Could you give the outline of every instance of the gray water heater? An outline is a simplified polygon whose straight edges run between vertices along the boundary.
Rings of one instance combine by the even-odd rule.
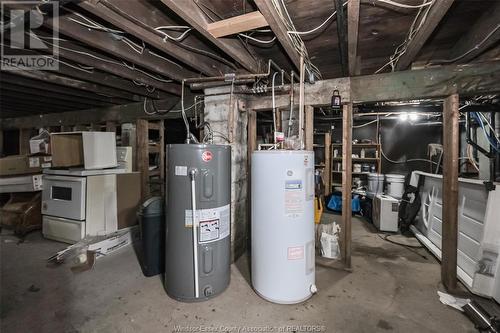
[[[230,278],[230,215],[231,163],[231,146],[198,144],[173,144],[167,146],[167,176],[166,240],[165,290],[169,296],[180,301],[199,301],[209,299],[224,291],[229,284]]]

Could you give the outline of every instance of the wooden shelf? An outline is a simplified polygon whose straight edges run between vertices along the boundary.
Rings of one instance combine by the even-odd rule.
[[[352,144],[352,147],[355,148],[377,148],[381,145],[374,143],[359,143],[357,144]],[[332,146],[335,147],[342,147],[342,144],[340,143],[332,143]]]
[[[357,161],[362,162],[377,162],[381,159],[377,158],[354,158],[353,156],[352,160],[353,162]],[[335,161],[342,161],[342,157],[336,157],[332,159]]]
[[[365,175],[365,174],[367,175],[373,172],[352,172],[353,175]],[[332,171],[332,173],[340,174],[343,172],[341,171]]]

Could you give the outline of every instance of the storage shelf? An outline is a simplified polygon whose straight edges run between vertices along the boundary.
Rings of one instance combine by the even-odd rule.
[[[352,161],[357,161],[364,162],[362,161],[369,162],[376,162],[380,159],[378,158],[354,158],[353,156]],[[342,159],[342,157],[334,157],[333,160],[336,161],[341,161]]]
[[[352,147],[355,148],[377,148],[381,145],[374,143],[359,143],[357,144],[352,144]],[[344,145],[341,143],[332,143],[332,146],[335,147],[341,147]]]
[[[353,172],[350,174],[355,175],[365,175],[365,174],[367,175],[371,173],[372,172]],[[341,171],[334,171],[336,170],[332,171],[332,173],[340,174],[343,172]]]

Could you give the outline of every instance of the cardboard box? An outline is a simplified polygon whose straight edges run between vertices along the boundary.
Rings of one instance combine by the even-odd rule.
[[[121,229],[133,226],[137,224],[137,210],[141,203],[141,180],[139,171],[131,173],[117,174],[116,188],[117,194],[117,215],[118,229]]]
[[[34,161],[30,164],[30,159],[28,155],[15,155],[1,158],[0,159],[0,176],[9,176],[26,174],[41,173],[41,166]]]
[[[99,169],[117,167],[116,146],[116,142],[115,133],[111,132],[63,132],[61,133],[51,133],[51,141],[52,167],[82,167],[85,169]]]

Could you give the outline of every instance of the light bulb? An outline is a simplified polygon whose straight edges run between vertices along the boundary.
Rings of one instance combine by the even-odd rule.
[[[409,117],[410,121],[414,121],[418,120],[419,117],[417,113],[413,112],[412,111],[409,115]]]
[[[402,112],[401,114],[400,112],[399,119],[402,121],[407,121],[408,119],[408,113],[406,112]]]

